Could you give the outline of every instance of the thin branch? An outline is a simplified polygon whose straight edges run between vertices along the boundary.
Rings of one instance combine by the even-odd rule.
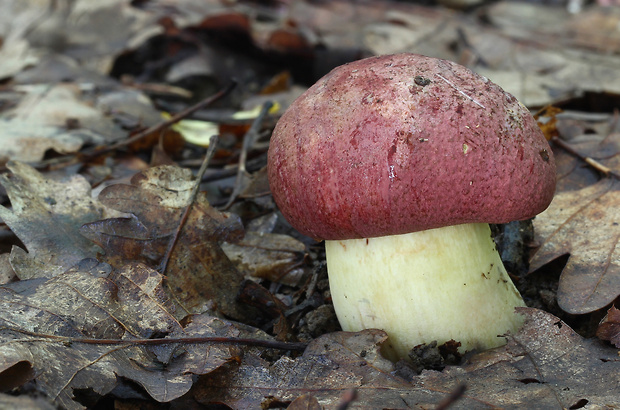
[[[561,139],[557,137],[552,137],[551,141],[555,144],[576,157],[579,158],[596,170],[609,177],[610,176],[620,180],[620,174],[616,171],[604,165],[592,158],[584,155],[580,153],[571,146]]]
[[[185,209],[181,219],[170,241],[166,252],[159,266],[158,272],[164,275],[170,258],[182,230],[185,225],[189,214],[197,196],[203,176],[207,169],[208,165],[214,154],[219,140],[218,135],[213,135],[210,139],[207,152],[196,177],[196,181],[193,188],[189,202]]]
[[[77,338],[53,335],[41,334],[18,329],[11,329],[11,330],[38,338],[42,340],[47,340],[67,344],[113,345],[162,345],[178,343],[185,344],[215,344],[255,346],[283,350],[291,350],[302,351],[307,347],[307,343],[284,342],[269,340],[246,338],[222,337],[188,337],[166,338],[140,339],[107,339]]]
[[[464,394],[466,390],[466,384],[462,384],[457,386],[455,390],[451,392],[449,396],[442,400],[435,408],[435,410],[442,410],[447,409],[460,399]]]

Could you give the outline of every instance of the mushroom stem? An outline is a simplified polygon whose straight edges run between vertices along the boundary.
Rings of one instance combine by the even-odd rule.
[[[452,339],[461,343],[460,352],[502,346],[505,342],[501,335],[518,330],[524,319],[513,310],[518,306],[524,306],[524,302],[507,273],[495,246],[488,224],[472,223],[397,235],[364,239],[325,241],[330,285],[333,302],[341,327],[348,332],[371,328],[383,329],[390,336],[383,348],[384,354],[391,359],[404,358],[413,347],[436,340],[439,345]]]

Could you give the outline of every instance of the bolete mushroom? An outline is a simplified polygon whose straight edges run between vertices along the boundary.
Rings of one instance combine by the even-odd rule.
[[[301,233],[317,239],[324,239],[332,299],[342,329],[352,331],[370,328],[384,329],[390,337],[383,351],[391,358],[405,357],[411,348],[422,343],[456,341],[461,343],[460,352],[499,346],[506,341],[499,336],[518,329],[523,320],[513,309],[525,304],[508,275],[497,252],[488,224],[528,219],[543,211],[552,200],[555,184],[555,163],[550,147],[529,111],[511,95],[489,80],[454,62],[412,54],[400,54],[368,58],[335,68],[300,96],[278,121],[270,143],[268,173],[273,196],[284,217]]]

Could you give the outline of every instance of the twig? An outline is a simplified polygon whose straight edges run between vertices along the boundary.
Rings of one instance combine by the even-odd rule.
[[[617,179],[620,179],[620,174],[612,169],[604,165],[590,157],[588,157],[580,153],[571,146],[558,137],[552,137],[551,140],[552,142],[571,154],[579,158],[596,170],[600,172],[606,176],[611,176]]]
[[[79,154],[76,157],[75,155],[56,158],[41,162],[33,166],[38,168],[54,164],[61,164],[65,166],[71,165],[76,163],[81,159],[90,159],[110,152],[114,150],[134,143],[146,137],[151,134],[162,130],[191,115],[195,112],[212,104],[230,93],[236,87],[237,83],[234,79],[228,86],[211,96],[173,116],[169,119],[153,126],[129,138],[111,145],[103,147],[97,147]]]
[[[345,392],[341,398],[341,399],[336,408],[338,410],[344,410],[348,409],[351,404],[357,399],[357,390],[355,389],[350,389],[346,391]]]
[[[124,146],[130,145],[151,134],[162,130],[189,116],[195,112],[203,108],[212,104],[225,96],[232,91],[237,84],[237,82],[233,80],[227,87],[213,95],[173,116],[168,120],[153,126],[128,139],[119,142],[106,147],[99,148],[83,154],[82,155],[87,157],[98,156]]]
[[[461,384],[447,397],[438,404],[435,410],[444,410],[448,408],[462,397],[466,390],[466,384]]]
[[[248,152],[255,142],[259,134],[260,127],[264,119],[273,105],[272,101],[268,101],[263,104],[260,112],[244,136],[241,152],[240,153],[238,169],[235,184],[233,190],[226,204],[221,208],[225,210],[229,208],[240,193],[242,189],[242,178],[247,174],[246,167],[247,156]]]
[[[163,95],[177,96],[185,98],[190,98],[194,95],[192,92],[186,89],[180,87],[172,86],[167,84],[147,83],[135,83],[131,81],[127,81],[123,79],[123,84],[131,87],[138,90]]]
[[[307,343],[293,342],[284,342],[269,340],[246,338],[224,337],[188,337],[166,338],[140,339],[108,339],[76,338],[63,336],[40,334],[19,329],[9,329],[17,332],[39,338],[67,344],[74,344],[78,343],[82,344],[99,345],[161,345],[178,343],[187,344],[204,344],[209,343],[214,344],[237,345],[244,345],[262,347],[283,350],[291,350],[302,351],[307,347]]]
[[[164,275],[170,258],[176,244],[179,236],[187,220],[188,216],[197,196],[203,176],[207,169],[209,163],[215,152],[219,139],[217,135],[213,135],[210,139],[207,152],[196,177],[196,182],[194,185],[189,202],[185,209],[181,219],[170,241],[166,252],[159,266],[158,272]]]

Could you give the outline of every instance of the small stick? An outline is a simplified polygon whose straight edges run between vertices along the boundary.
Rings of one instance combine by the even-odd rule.
[[[555,136],[551,138],[552,142],[571,154],[579,158],[596,170],[600,172],[606,176],[612,176],[616,178],[616,179],[620,179],[620,174],[612,169],[604,165],[590,157],[588,157],[580,153],[571,146],[564,141],[559,138]]]
[[[295,342],[284,342],[269,340],[246,338],[224,337],[215,336],[211,337],[188,337],[166,338],[140,339],[107,339],[77,338],[53,335],[40,334],[19,329],[8,328],[10,330],[42,339],[52,340],[56,342],[71,344],[75,343],[95,345],[163,345],[176,343],[189,344],[201,344],[206,343],[232,345],[244,345],[262,347],[283,350],[292,350],[303,351],[307,347],[307,343]],[[32,339],[27,340],[32,341]]]
[[[235,184],[232,192],[227,203],[222,207],[223,211],[229,208],[240,193],[241,189],[243,175],[247,174],[246,169],[247,153],[254,144],[259,134],[259,128],[264,119],[273,105],[272,101],[266,101],[263,105],[261,110],[249,129],[244,136],[241,152],[240,153],[238,169]]]
[[[158,272],[164,275],[167,268],[167,265],[182,230],[187,220],[189,214],[199,190],[203,176],[207,169],[209,163],[215,152],[219,139],[217,135],[213,135],[210,139],[207,152],[196,177],[196,183],[194,184],[189,203],[186,207],[175,232],[169,243],[167,250],[159,266]]]

